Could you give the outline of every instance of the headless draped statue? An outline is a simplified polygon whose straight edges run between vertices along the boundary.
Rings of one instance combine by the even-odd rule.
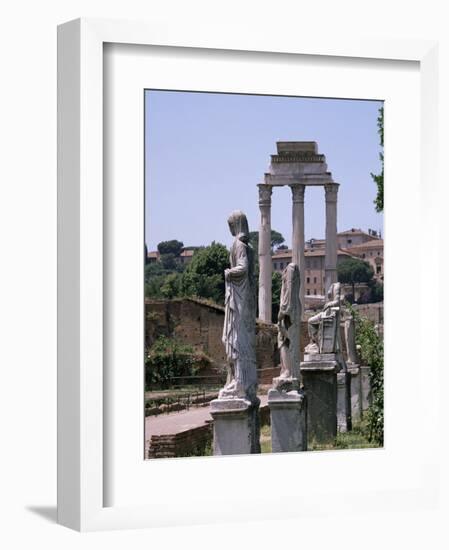
[[[225,347],[228,366],[228,374],[225,386],[220,392],[219,398],[245,398],[252,402],[256,401],[257,383],[257,373],[256,366],[255,343],[256,299],[254,271],[254,252],[249,243],[249,232],[247,219],[244,213],[240,211],[233,211],[228,220],[229,227],[234,239],[230,253],[230,269],[225,269],[225,316],[222,341]]]
[[[291,262],[285,269],[282,274],[282,283],[280,299],[280,305],[278,317],[278,346],[280,351],[281,367],[280,376],[274,380],[275,386],[280,387],[287,381],[294,379],[299,379],[299,367],[300,363],[299,346],[300,323],[301,319],[300,288],[300,273],[297,265]]]

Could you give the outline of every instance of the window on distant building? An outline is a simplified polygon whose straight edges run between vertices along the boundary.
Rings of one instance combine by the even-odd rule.
[[[310,295],[310,289],[307,289],[306,291],[307,295]]]
[[[314,295],[316,295],[317,294],[316,287],[314,290]]]
[[[364,252],[362,255],[362,258],[365,258],[366,256],[366,255]]]
[[[306,277],[306,283],[309,284],[310,282],[310,277]]]
[[[379,274],[381,273],[381,265],[377,265],[376,268],[376,273]]]
[[[313,280],[314,284],[318,283],[317,282],[317,277],[314,277]]]
[[[352,239],[347,239],[347,244],[351,244],[352,243]]]
[[[274,269],[277,270],[278,268],[278,266],[277,262],[274,262]]]

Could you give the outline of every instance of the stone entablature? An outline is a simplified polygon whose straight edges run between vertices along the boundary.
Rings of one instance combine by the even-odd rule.
[[[337,199],[339,184],[335,183],[325,161],[325,155],[318,153],[317,143],[312,141],[280,141],[276,143],[278,154],[272,155],[269,170],[264,176],[264,183],[259,184],[259,203],[261,218],[259,234],[259,318],[266,322],[270,322],[272,297],[271,284],[272,277],[271,244],[271,195],[273,187],[290,186],[292,194],[292,261],[300,268],[300,300],[302,312],[304,311],[305,295],[305,262],[304,209],[305,187],[320,185],[325,188],[326,218],[325,282],[326,291],[337,279]]]

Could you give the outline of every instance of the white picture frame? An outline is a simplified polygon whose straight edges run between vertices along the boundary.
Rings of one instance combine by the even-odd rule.
[[[438,235],[440,219],[436,214],[440,181],[433,153],[438,147],[438,117],[436,87],[440,63],[435,42],[418,40],[396,41],[329,37],[312,40],[307,36],[272,40],[268,37],[233,40],[230,36],[198,37],[158,28],[157,24],[84,19],[62,24],[58,30],[58,439],[58,522],[78,530],[128,528],[279,517],[282,509],[264,511],[276,497],[287,503],[289,517],[307,516],[311,512],[326,515],[338,507],[340,486],[337,480],[329,494],[321,488],[307,492],[307,501],[299,499],[288,501],[291,491],[268,485],[259,496],[248,491],[237,499],[220,486],[216,459],[203,459],[209,464],[190,461],[159,461],[157,476],[186,474],[186,468],[203,472],[208,484],[188,511],[176,505],[167,508],[161,486],[154,488],[158,506],[131,501],[132,493],[125,498],[126,504],[114,505],[108,485],[110,473],[106,471],[105,412],[108,408],[109,390],[104,381],[105,316],[104,311],[104,276],[105,210],[111,206],[104,203],[104,119],[103,88],[105,44],[156,46],[170,50],[199,48],[211,53],[219,50],[235,56],[254,51],[276,63],[279,56],[322,56],[331,66],[334,60],[361,63],[379,59],[401,62],[415,62],[419,76],[420,105],[419,124],[412,123],[409,131],[419,145],[420,173],[412,190],[412,209],[420,209],[421,222],[429,230],[416,245],[421,252],[430,234],[434,242],[427,250],[427,264],[420,266],[418,282],[411,281],[405,290],[412,291],[418,285],[420,320],[415,328],[423,341],[434,338],[439,327],[431,329],[425,321],[430,311],[424,299],[423,280],[438,268]],[[418,453],[413,459],[409,477],[416,480],[388,490],[359,489],[369,500],[365,511],[387,506],[393,510],[400,505],[412,510],[437,505],[438,477],[429,473],[439,462],[435,447],[431,444],[425,453]],[[438,348],[424,350],[422,344],[417,357],[429,364],[425,375],[436,387],[438,383]],[[330,455],[325,453],[319,459],[324,467],[343,468],[354,459],[345,454]],[[225,457],[222,468],[254,468],[250,461],[260,457]],[[266,462],[265,467],[296,467],[299,455],[288,455]],[[437,430],[438,406],[437,401],[421,411],[424,419],[435,421],[431,429]],[[386,175],[399,172],[389,157],[386,143]],[[302,467],[313,468],[310,453],[304,453]],[[379,468],[391,467],[387,452],[385,460],[378,454]],[[323,478],[330,488],[338,476],[325,474],[323,469]],[[404,398],[404,406],[420,406],[416,399]],[[344,502],[349,514],[351,510],[351,490]],[[417,481],[415,473],[420,468],[423,474]],[[254,505],[264,496],[260,510]]]

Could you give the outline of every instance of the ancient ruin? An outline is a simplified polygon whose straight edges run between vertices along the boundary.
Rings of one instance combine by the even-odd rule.
[[[259,184],[259,205],[261,217],[259,233],[259,317],[266,322],[271,322],[272,308],[272,291],[271,287],[272,275],[271,244],[271,199],[273,187],[290,186],[292,194],[292,262],[298,266],[301,275],[300,298],[302,306],[304,306],[304,275],[305,271],[304,252],[305,239],[304,226],[304,210],[305,190],[306,186],[323,186],[325,191],[326,221],[325,290],[328,290],[333,283],[337,282],[337,199],[339,184],[334,182],[331,173],[327,171],[325,155],[318,153],[318,147],[316,142],[303,141],[278,141],[277,146],[277,154],[271,156],[271,162],[268,173],[264,174],[264,183]]]

